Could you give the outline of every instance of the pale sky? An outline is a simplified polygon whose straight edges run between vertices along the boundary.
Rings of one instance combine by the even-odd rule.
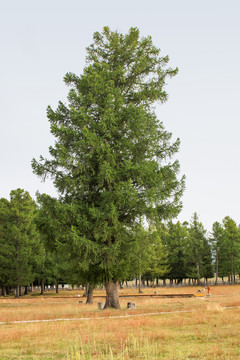
[[[66,102],[67,89],[62,80],[66,72],[81,74],[85,63],[86,47],[92,43],[92,34],[107,25],[113,30],[125,33],[132,27],[139,27],[142,36],[151,35],[155,46],[161,48],[162,55],[170,55],[170,66],[179,68],[179,74],[168,82],[166,89],[169,95],[168,103],[156,107],[156,112],[167,130],[173,132],[173,139],[179,137],[181,141],[180,151],[176,156],[180,161],[182,174],[186,175],[186,190],[183,197],[183,209],[179,217],[180,221],[189,221],[194,211],[198,213],[203,225],[210,231],[214,221],[221,221],[226,215],[231,216],[239,225],[240,221],[240,143],[239,139],[240,127],[240,0],[234,0],[180,0],[124,0],[120,1],[108,0],[93,0],[89,1],[73,0],[42,0],[37,2],[31,0],[11,1],[1,1],[0,22],[1,51],[0,84],[1,117],[0,148],[0,197],[9,198],[10,191],[19,187],[30,192],[33,198],[37,190],[56,196],[55,190],[50,180],[43,184],[37,176],[32,173],[31,160],[34,156],[37,160],[41,154],[47,156],[49,144],[53,143],[46,114],[46,108],[49,104],[55,109],[59,100]]]

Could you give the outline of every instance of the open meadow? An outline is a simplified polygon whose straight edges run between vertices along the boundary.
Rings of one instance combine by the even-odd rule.
[[[104,291],[98,290],[94,292],[94,304],[88,306],[82,297],[83,291],[63,291],[58,294],[50,292],[43,296],[27,296],[20,299],[8,298],[0,298],[0,359],[119,359],[172,359],[176,360],[197,359],[240,359],[240,285],[233,286],[218,286],[212,287],[210,296],[183,298],[160,297],[156,296],[148,297],[142,296],[138,297],[138,289],[120,289],[120,295],[130,294],[132,297],[120,297],[122,310],[97,310],[97,303],[104,300],[101,296],[105,295]],[[201,287],[172,288],[144,289],[144,295],[153,294],[156,290],[159,295],[168,294],[196,294]],[[126,309],[129,301],[136,302],[136,309]]]

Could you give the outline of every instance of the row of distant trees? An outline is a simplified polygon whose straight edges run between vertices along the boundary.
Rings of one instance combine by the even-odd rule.
[[[97,250],[88,246],[83,237],[80,243],[77,234],[76,216],[73,204],[66,206],[59,201],[45,194],[37,196],[37,203],[30,197],[29,193],[21,189],[11,191],[10,200],[4,198],[0,199],[0,286],[4,297],[11,289],[15,289],[15,297],[21,296],[21,288],[25,286],[25,293],[32,284],[41,286],[41,290],[43,294],[45,285],[55,285],[58,292],[58,284],[63,283],[86,286],[88,293],[88,301],[91,302],[93,289],[96,285],[105,283],[104,270],[100,272],[101,266],[97,266],[99,260]],[[138,279],[139,291],[142,283],[158,282],[161,278],[164,282],[168,279],[172,283],[181,283],[187,279],[199,284],[203,278],[207,280],[214,277],[217,284],[220,278],[228,277],[229,282],[235,282],[240,270],[240,230],[235,221],[229,217],[225,217],[221,223],[215,222],[210,233],[205,230],[196,213],[194,213],[190,223],[185,223],[162,222],[159,226],[146,229],[140,221],[129,234],[129,244],[128,259],[119,258],[118,262],[125,262],[125,270],[122,274],[121,282]],[[79,215],[79,220],[84,227],[84,219]]]

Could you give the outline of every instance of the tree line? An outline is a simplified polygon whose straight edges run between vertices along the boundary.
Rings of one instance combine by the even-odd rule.
[[[66,205],[46,194],[38,194],[36,203],[30,196],[28,192],[21,189],[11,191],[10,200],[0,198],[0,284],[2,295],[6,296],[14,288],[16,298],[21,295],[21,289],[25,286],[25,294],[32,284],[42,287],[40,292],[44,293],[44,286],[54,284],[58,293],[58,284],[82,285],[86,287],[88,296],[87,301],[91,303],[94,286],[105,284],[104,271],[100,272],[95,262],[99,262],[97,250],[88,247],[83,238],[81,244],[76,237],[76,219],[74,207]],[[212,225],[212,230],[208,234],[196,213],[194,213],[191,221],[182,223],[169,221],[147,228],[140,223],[129,233],[128,245],[128,260],[119,258],[118,261],[124,261],[125,269],[120,279],[122,283],[138,279],[139,292],[142,285],[152,283],[157,285],[159,280],[172,283],[192,282],[200,285],[203,278],[207,280],[214,277],[216,285],[220,279],[227,277],[229,282],[235,282],[240,270],[240,230],[235,221],[228,216],[223,219],[222,223],[216,222]]]

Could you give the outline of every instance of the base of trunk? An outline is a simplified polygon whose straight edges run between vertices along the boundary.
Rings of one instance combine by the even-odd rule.
[[[119,282],[117,281],[115,282],[108,282],[106,285],[106,302],[104,308],[104,309],[111,308],[120,309],[119,296]]]

